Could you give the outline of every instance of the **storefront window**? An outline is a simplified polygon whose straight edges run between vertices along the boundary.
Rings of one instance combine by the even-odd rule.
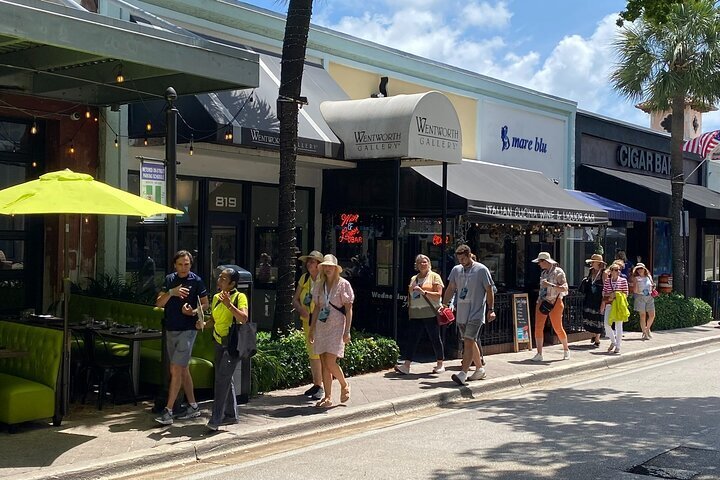
[[[167,226],[166,221],[155,222],[145,221],[139,217],[128,217],[127,228],[126,261],[126,271],[130,273],[139,273],[148,277],[151,265],[155,271],[154,276],[156,283],[161,280],[163,275],[171,270],[171,266],[167,265],[168,254],[166,250]],[[178,208],[186,213],[177,216],[178,232],[178,249],[187,249],[197,257],[198,249],[199,193],[199,181],[190,179],[177,179],[177,188]],[[139,172],[128,172],[128,191],[139,195],[140,189]]]
[[[654,276],[665,274],[672,274],[672,261],[671,238],[671,225],[669,219],[651,218],[652,230],[652,243],[653,265],[652,272]]]
[[[30,151],[30,130],[32,125],[25,123],[21,123],[5,121],[0,121],[0,153],[5,152],[9,154],[16,154],[21,155]]]
[[[703,281],[713,281],[720,280],[720,236],[714,235],[704,235],[703,274]]]
[[[279,253],[279,240],[277,231],[279,200],[279,192],[277,187],[272,186],[252,185],[252,195],[251,218],[253,230],[253,255],[255,280],[259,287],[265,286],[272,288],[277,280],[277,271],[276,260]],[[311,216],[314,207],[310,203],[310,191],[306,189],[296,189],[296,238],[298,250],[304,253],[309,243],[309,237],[311,233],[309,226]]]

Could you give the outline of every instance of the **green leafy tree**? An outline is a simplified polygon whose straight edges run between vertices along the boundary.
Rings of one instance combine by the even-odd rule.
[[[652,111],[672,111],[671,128],[671,167],[670,171],[672,194],[670,217],[671,218],[673,287],[675,291],[684,295],[685,258],[680,235],[680,226],[683,203],[684,175],[683,171],[684,115],[685,107],[688,102],[696,106],[707,107],[716,104],[720,98],[720,16],[714,2],[709,0],[688,0],[672,4],[663,22],[649,21],[641,16],[636,23],[624,26],[615,44],[619,59],[611,76],[612,85],[622,95],[634,102],[640,101]]]
[[[619,17],[617,22],[618,26],[623,26],[625,21],[632,22],[642,17],[647,21],[655,22],[661,24],[665,22],[670,12],[673,5],[682,2],[682,0],[628,0],[626,10],[620,12]]]
[[[295,267],[297,254],[296,239],[296,171],[298,128],[298,109],[302,102],[301,89],[308,35],[313,4],[312,0],[289,0],[281,62],[281,75],[277,105],[280,128],[280,157],[278,229],[279,249],[277,262],[278,272],[275,312],[273,322],[273,331],[275,335],[280,331],[285,332],[293,321],[292,314],[293,310],[292,301],[295,284]]]

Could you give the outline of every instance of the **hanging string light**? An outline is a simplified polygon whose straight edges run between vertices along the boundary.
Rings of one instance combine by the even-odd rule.
[[[35,121],[33,121],[30,131],[30,132],[32,135],[36,135],[38,132],[38,130],[37,125]]]
[[[145,136],[143,142],[144,146],[148,146],[148,140],[147,136]]]
[[[87,109],[85,113],[85,117],[86,119],[90,119],[92,116],[92,115],[89,109]]]
[[[117,134],[115,137],[114,144],[115,148],[118,148],[119,146],[119,139]]]
[[[189,152],[190,157],[191,155],[192,157],[194,152],[193,141],[193,137],[191,133],[190,143]]]
[[[151,121],[148,120],[146,124],[146,131],[148,132],[152,131],[152,125]]]
[[[76,153],[75,152],[74,142],[71,142],[69,150],[69,152],[71,155]]]
[[[119,64],[118,69],[118,71],[116,77],[116,82],[119,83],[123,83],[125,79],[122,70],[122,64]]]
[[[233,132],[232,127],[228,127],[224,137],[226,141],[231,141],[233,138]]]

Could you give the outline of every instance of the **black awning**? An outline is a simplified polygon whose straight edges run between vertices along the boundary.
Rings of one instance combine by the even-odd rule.
[[[97,14],[44,1],[28,0],[21,2],[0,0],[0,91],[100,106],[140,102],[164,97],[166,88],[172,86],[181,95],[209,91],[254,87],[258,80],[258,55],[246,50]]]
[[[608,212],[575,198],[539,172],[470,160],[464,160],[461,165],[452,165],[448,167],[448,190],[454,194],[467,200],[467,214],[482,221],[562,223],[571,224],[604,224],[608,222]],[[442,185],[442,168],[437,166],[413,167],[413,169],[437,185]]]
[[[177,105],[182,118],[178,125],[179,142],[188,143],[192,135],[194,142],[205,142],[229,145],[240,145],[253,148],[279,150],[279,123],[276,106],[278,95],[280,72],[280,58],[266,53],[259,53],[260,74],[258,87],[253,90],[237,90],[200,94],[178,100]],[[348,96],[321,66],[305,64],[302,86],[302,95],[308,98],[308,104],[303,106],[298,115],[298,154],[334,158],[338,156],[340,142],[327,125],[320,113],[320,103],[326,100],[346,100]],[[163,102],[146,103],[131,106],[129,128],[130,138],[142,138],[147,135],[145,127],[148,121],[162,125],[164,121]],[[232,138],[225,137],[232,132]]]
[[[593,182],[584,181],[585,188],[595,183],[595,188],[590,189],[615,200],[637,208],[652,216],[668,216],[670,212],[671,194],[671,185],[669,179],[650,176],[598,167],[585,166],[586,172],[580,174],[592,176]],[[704,186],[692,184],[686,184],[683,193],[685,207],[693,218],[720,220],[720,194]]]

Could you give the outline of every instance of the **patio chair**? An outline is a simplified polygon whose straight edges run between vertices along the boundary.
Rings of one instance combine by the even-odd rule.
[[[126,356],[120,356],[113,353],[112,348],[113,342],[109,340],[99,332],[95,332],[94,348],[90,349],[91,357],[88,379],[88,387],[83,398],[84,404],[87,393],[97,385],[97,408],[101,410],[109,389],[112,396],[112,402],[116,404],[117,393],[119,389],[116,382],[123,379],[134,404],[138,405],[132,379],[132,363],[130,358]]]

